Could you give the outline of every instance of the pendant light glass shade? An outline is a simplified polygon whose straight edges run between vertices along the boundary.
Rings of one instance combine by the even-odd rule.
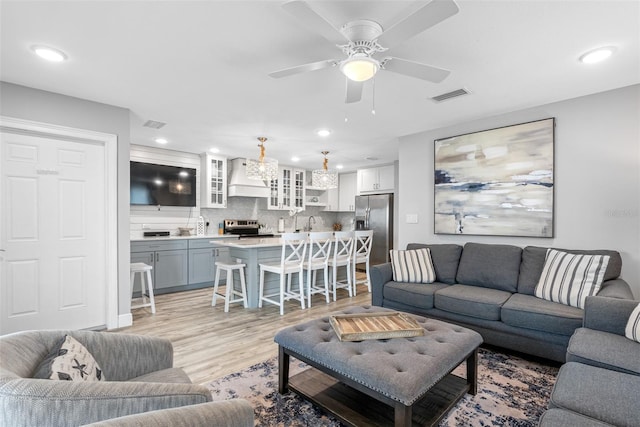
[[[338,187],[338,175],[337,171],[328,168],[328,160],[325,156],[330,152],[324,151],[321,153],[324,155],[323,168],[312,171],[312,186],[317,188],[324,189],[330,189]]]
[[[259,137],[260,157],[257,159],[246,159],[246,176],[250,179],[269,181],[277,179],[278,173],[278,164],[277,160],[268,158],[265,157],[265,151],[264,142],[268,139],[264,137]]]

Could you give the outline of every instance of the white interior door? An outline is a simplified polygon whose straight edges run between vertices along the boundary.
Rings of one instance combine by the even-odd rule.
[[[0,210],[2,271],[0,333],[31,329],[77,329],[99,327],[107,324],[107,280],[106,268],[108,251],[107,242],[107,201],[104,145],[77,139],[2,132],[0,160]]]

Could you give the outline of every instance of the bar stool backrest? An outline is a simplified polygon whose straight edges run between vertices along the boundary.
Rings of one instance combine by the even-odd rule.
[[[285,233],[281,235],[282,243],[281,265],[284,269],[285,266],[291,267],[295,265],[299,265],[301,269],[304,261],[307,247],[308,233]]]
[[[334,232],[334,253],[333,260],[336,264],[342,261],[348,261],[352,256],[354,240],[354,231],[343,231],[339,232]]]
[[[331,255],[332,239],[332,232],[312,232],[309,234],[308,249],[308,265],[327,265]]]
[[[355,238],[354,247],[354,257],[355,259],[363,261],[369,258],[371,252],[373,237],[373,230],[358,230],[354,232],[354,240]]]

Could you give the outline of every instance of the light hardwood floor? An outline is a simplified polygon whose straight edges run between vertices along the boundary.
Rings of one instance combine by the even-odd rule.
[[[241,303],[231,305],[228,313],[224,313],[224,301],[219,299],[215,307],[211,307],[212,288],[168,294],[156,296],[156,314],[151,314],[149,308],[133,309],[133,326],[112,330],[112,332],[130,333],[167,338],[172,342],[174,349],[174,366],[183,368],[194,383],[204,383],[220,377],[243,369],[277,354],[277,347],[272,338],[279,329],[355,305],[370,305],[371,297],[365,285],[359,285],[357,296],[350,298],[345,290],[338,290],[337,301],[326,304],[323,295],[314,294],[311,309],[301,310],[299,301],[292,300],[285,303],[285,314],[280,317],[278,306],[265,303],[262,309],[244,309]]]

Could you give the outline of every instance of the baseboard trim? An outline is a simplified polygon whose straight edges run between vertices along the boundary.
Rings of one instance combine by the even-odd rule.
[[[122,314],[118,315],[118,328],[132,326],[133,322],[132,316],[131,312],[126,314]]]

